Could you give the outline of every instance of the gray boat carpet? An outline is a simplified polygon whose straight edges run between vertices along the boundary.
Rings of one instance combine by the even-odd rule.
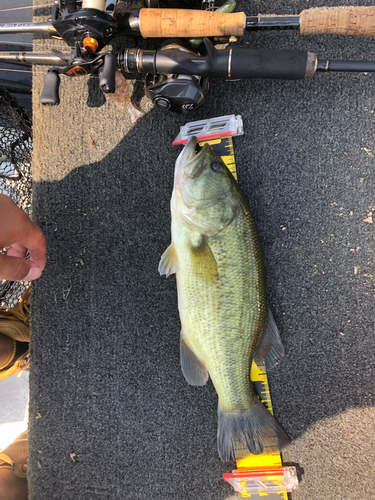
[[[144,95],[142,80],[129,81],[128,93],[145,115],[133,124],[126,94],[116,101],[102,95],[95,79],[62,77],[60,107],[43,108],[38,101],[46,68],[38,65],[34,71],[33,110],[34,115],[33,216],[48,238],[48,261],[42,277],[33,285],[30,387],[30,442],[29,479],[31,500],[150,500],[225,500],[240,498],[221,476],[235,467],[235,463],[221,463],[216,448],[217,398],[211,382],[200,388],[186,385],[179,366],[179,323],[175,277],[160,277],[157,270],[160,257],[170,242],[170,202],[175,161],[181,148],[171,145],[181,126],[188,121],[240,113],[244,123],[244,135],[234,139],[239,181],[257,221],[266,260],[269,303],[285,345],[286,357],[269,375],[275,415],[293,441],[283,455],[283,462],[297,467],[301,485],[291,496],[292,500],[351,500],[375,498],[374,324],[375,274],[375,136],[374,78],[373,74],[319,73],[312,80],[296,81],[245,80],[233,82],[211,79],[207,103],[195,114],[183,116],[154,109]],[[324,35],[305,36],[293,31],[268,31],[245,35],[241,46],[266,49],[297,48],[317,53],[320,59],[375,59],[375,41],[371,38]],[[237,10],[252,14],[297,14],[307,7],[341,5],[341,1],[276,1],[238,2]],[[61,42],[35,39],[35,50],[63,49]],[[34,20],[45,20],[49,12],[42,0],[35,1]],[[124,40],[122,44],[134,46],[134,40]]]

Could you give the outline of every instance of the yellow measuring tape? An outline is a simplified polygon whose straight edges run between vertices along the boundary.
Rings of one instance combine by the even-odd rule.
[[[295,489],[298,483],[295,467],[283,467],[280,451],[267,452],[266,450],[259,454],[253,454],[239,444],[234,442],[237,470],[222,476],[245,498],[260,499],[275,500],[288,500],[287,492]],[[218,139],[208,140],[198,143],[201,148],[206,143],[210,144],[215,151],[222,159],[236,180],[238,181],[232,137],[223,137]],[[258,366],[253,360],[251,370],[251,378],[256,393],[261,401],[273,415],[273,412],[266,369],[264,365]]]
[[[237,175],[232,137],[225,137],[211,140],[207,140],[198,143],[200,147],[207,143],[212,146],[212,147],[217,154],[221,156],[222,159],[237,181]]]

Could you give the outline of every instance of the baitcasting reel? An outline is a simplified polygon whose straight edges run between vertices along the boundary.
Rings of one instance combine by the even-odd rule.
[[[86,51],[91,53],[95,53],[102,49],[117,33],[117,24],[115,19],[112,14],[115,8],[115,0],[57,0],[52,8],[52,26],[58,36],[59,36],[71,47],[75,47],[79,42],[82,51]]]
[[[109,52],[98,54],[101,49],[108,44],[117,33],[117,23],[112,14],[115,8],[116,0],[56,0],[52,10],[52,19],[51,28],[54,32],[54,36],[62,38],[71,49],[71,54],[68,59],[57,55],[54,62],[58,67],[50,68],[45,76],[44,85],[40,100],[43,105],[56,105],[60,103],[59,96],[60,75],[75,76],[81,76],[96,73],[99,68],[103,67],[100,79],[100,86],[104,93],[113,93],[115,89],[116,56]]]
[[[181,113],[194,110],[201,106],[205,101],[209,86],[209,82],[208,78],[195,75],[171,74],[167,75],[161,74],[155,75],[147,74],[145,80],[145,93],[156,106],[161,109]],[[160,49],[159,53],[178,50],[194,57],[196,53],[180,44],[175,42],[168,42]]]
[[[116,57],[112,52],[99,53],[99,51],[109,43],[112,38],[119,34],[119,26],[121,32],[136,32],[139,27],[139,15],[137,11],[128,11],[125,16],[112,16],[118,0],[57,0],[52,10],[52,28],[58,36],[62,38],[71,48],[71,55],[62,67],[51,67],[45,77],[45,82],[40,101],[45,105],[55,105],[59,103],[59,95],[60,75],[77,76],[92,74],[99,74],[99,85],[103,92],[112,94],[115,90]],[[146,79],[146,94],[159,108],[179,112],[183,112],[196,109],[205,101],[208,88],[208,79],[194,75],[159,74],[155,75],[147,74]],[[143,0],[147,7],[167,7],[171,8],[180,7],[211,10],[214,0]],[[189,48],[169,42],[161,49],[166,51],[171,47],[194,54]],[[64,63],[56,58],[57,65]]]

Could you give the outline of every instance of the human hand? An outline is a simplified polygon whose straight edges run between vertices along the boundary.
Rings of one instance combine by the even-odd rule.
[[[9,246],[7,255],[0,254],[0,279],[4,279],[12,281],[37,279],[41,275],[46,263],[46,239],[40,228],[32,222],[28,215],[15,204],[11,198],[6,195],[0,194],[0,249]],[[26,252],[29,252],[30,258],[25,260]]]

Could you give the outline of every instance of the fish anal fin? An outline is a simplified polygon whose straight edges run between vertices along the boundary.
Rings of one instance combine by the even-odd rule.
[[[265,363],[266,370],[269,370],[279,362],[281,361],[285,354],[284,347],[283,347],[279,332],[271,312],[272,311],[268,310],[268,323],[266,332],[259,346],[258,347],[254,356],[254,359],[257,364]]]
[[[160,274],[161,275],[165,274],[167,278],[171,274],[176,273],[177,269],[178,261],[176,249],[172,243],[165,251],[162,256],[159,265],[158,269]]]
[[[197,386],[201,386],[205,385],[209,377],[207,369],[205,363],[200,359],[198,357],[190,347],[189,347],[184,338],[183,332],[181,332],[180,345],[180,352],[181,368],[184,376],[187,382],[191,385]]]

